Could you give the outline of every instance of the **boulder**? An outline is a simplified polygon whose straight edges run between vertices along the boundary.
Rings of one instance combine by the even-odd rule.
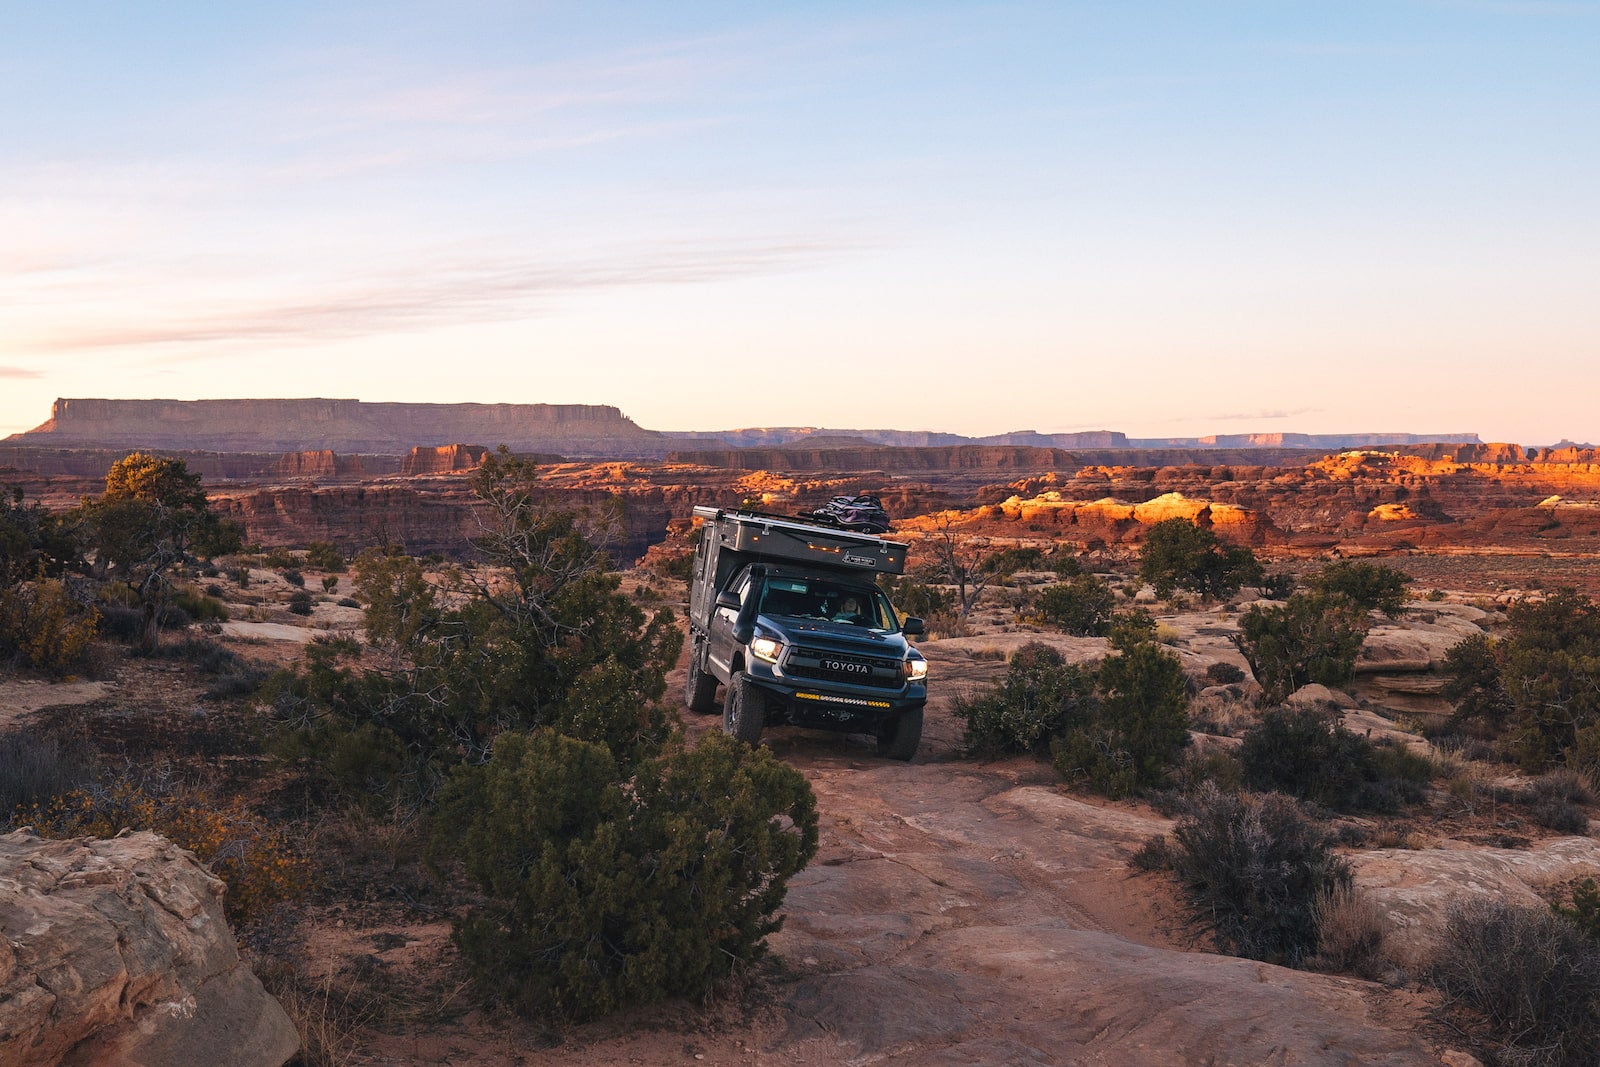
[[[1355,853],[1350,858],[1357,886],[1383,910],[1389,923],[1388,948],[1399,964],[1416,967],[1428,961],[1453,904],[1470,899],[1490,899],[1521,907],[1542,908],[1547,906],[1538,889],[1584,878],[1600,878],[1600,841],[1587,837],[1564,837],[1542,842],[1528,849],[1480,849],[1462,845],[1421,850],[1379,849]]]
[[[0,1067],[86,1067],[111,1064],[144,1067],[184,1064],[227,1064],[231,1067],[282,1067],[299,1049],[295,1025],[240,959],[222,908],[223,883],[208,873],[190,853],[149,832],[126,833],[114,839],[45,840],[24,829],[0,837]]]

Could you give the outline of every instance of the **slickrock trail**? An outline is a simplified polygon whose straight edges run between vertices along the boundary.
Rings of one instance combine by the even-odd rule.
[[[1171,824],[1152,814],[1084,803],[1053,787],[1049,770],[1020,760],[986,765],[951,761],[937,743],[921,764],[891,765],[839,740],[778,730],[773,749],[808,775],[817,791],[823,830],[819,858],[790,884],[785,929],[771,942],[797,980],[783,995],[784,1029],[766,1050],[789,1062],[928,1064],[1438,1064],[1439,1056],[1418,1037],[1376,1021],[1379,1003],[1396,995],[1375,984],[1302,972],[1182,948],[1154,877],[1134,874],[1125,861],[1138,844]]]

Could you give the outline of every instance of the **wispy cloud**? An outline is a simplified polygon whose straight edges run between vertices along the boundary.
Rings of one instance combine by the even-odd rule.
[[[1304,407],[1293,409],[1270,409],[1239,413],[1209,414],[1198,417],[1203,420],[1224,422],[1259,421],[1286,419],[1319,412],[1324,409],[1316,407]]]
[[[447,325],[511,320],[535,315],[563,295],[599,289],[707,283],[729,278],[793,271],[865,249],[864,244],[816,239],[784,238],[714,246],[662,242],[587,262],[552,263],[532,261],[418,259],[426,265],[391,274],[374,284],[331,291],[327,285],[312,285],[319,298],[266,301],[195,313],[173,312],[139,322],[127,322],[96,329],[67,328],[45,333],[19,346],[43,353],[250,341],[309,342],[416,330]],[[198,357],[171,353],[161,361],[180,361]]]
[[[43,377],[43,373],[39,371],[15,366],[0,365],[0,379],[37,379]]]

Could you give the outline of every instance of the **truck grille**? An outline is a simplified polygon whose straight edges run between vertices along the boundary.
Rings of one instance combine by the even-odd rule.
[[[791,676],[879,688],[900,688],[903,684],[901,660],[800,647],[792,650],[784,664],[784,672]]]

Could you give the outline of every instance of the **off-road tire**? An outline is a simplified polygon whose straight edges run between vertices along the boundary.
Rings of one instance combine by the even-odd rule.
[[[714,699],[718,683],[716,677],[704,668],[704,644],[698,644],[691,651],[686,681],[685,702],[691,712],[703,715],[712,713],[715,709]]]
[[[724,731],[727,735],[752,745],[758,744],[765,724],[765,700],[759,688],[750,682],[744,672],[735,672],[729,680],[724,698]]]
[[[901,761],[909,761],[914,757],[919,747],[924,715],[923,709],[917,708],[900,714],[886,721],[878,727],[877,755]]]

